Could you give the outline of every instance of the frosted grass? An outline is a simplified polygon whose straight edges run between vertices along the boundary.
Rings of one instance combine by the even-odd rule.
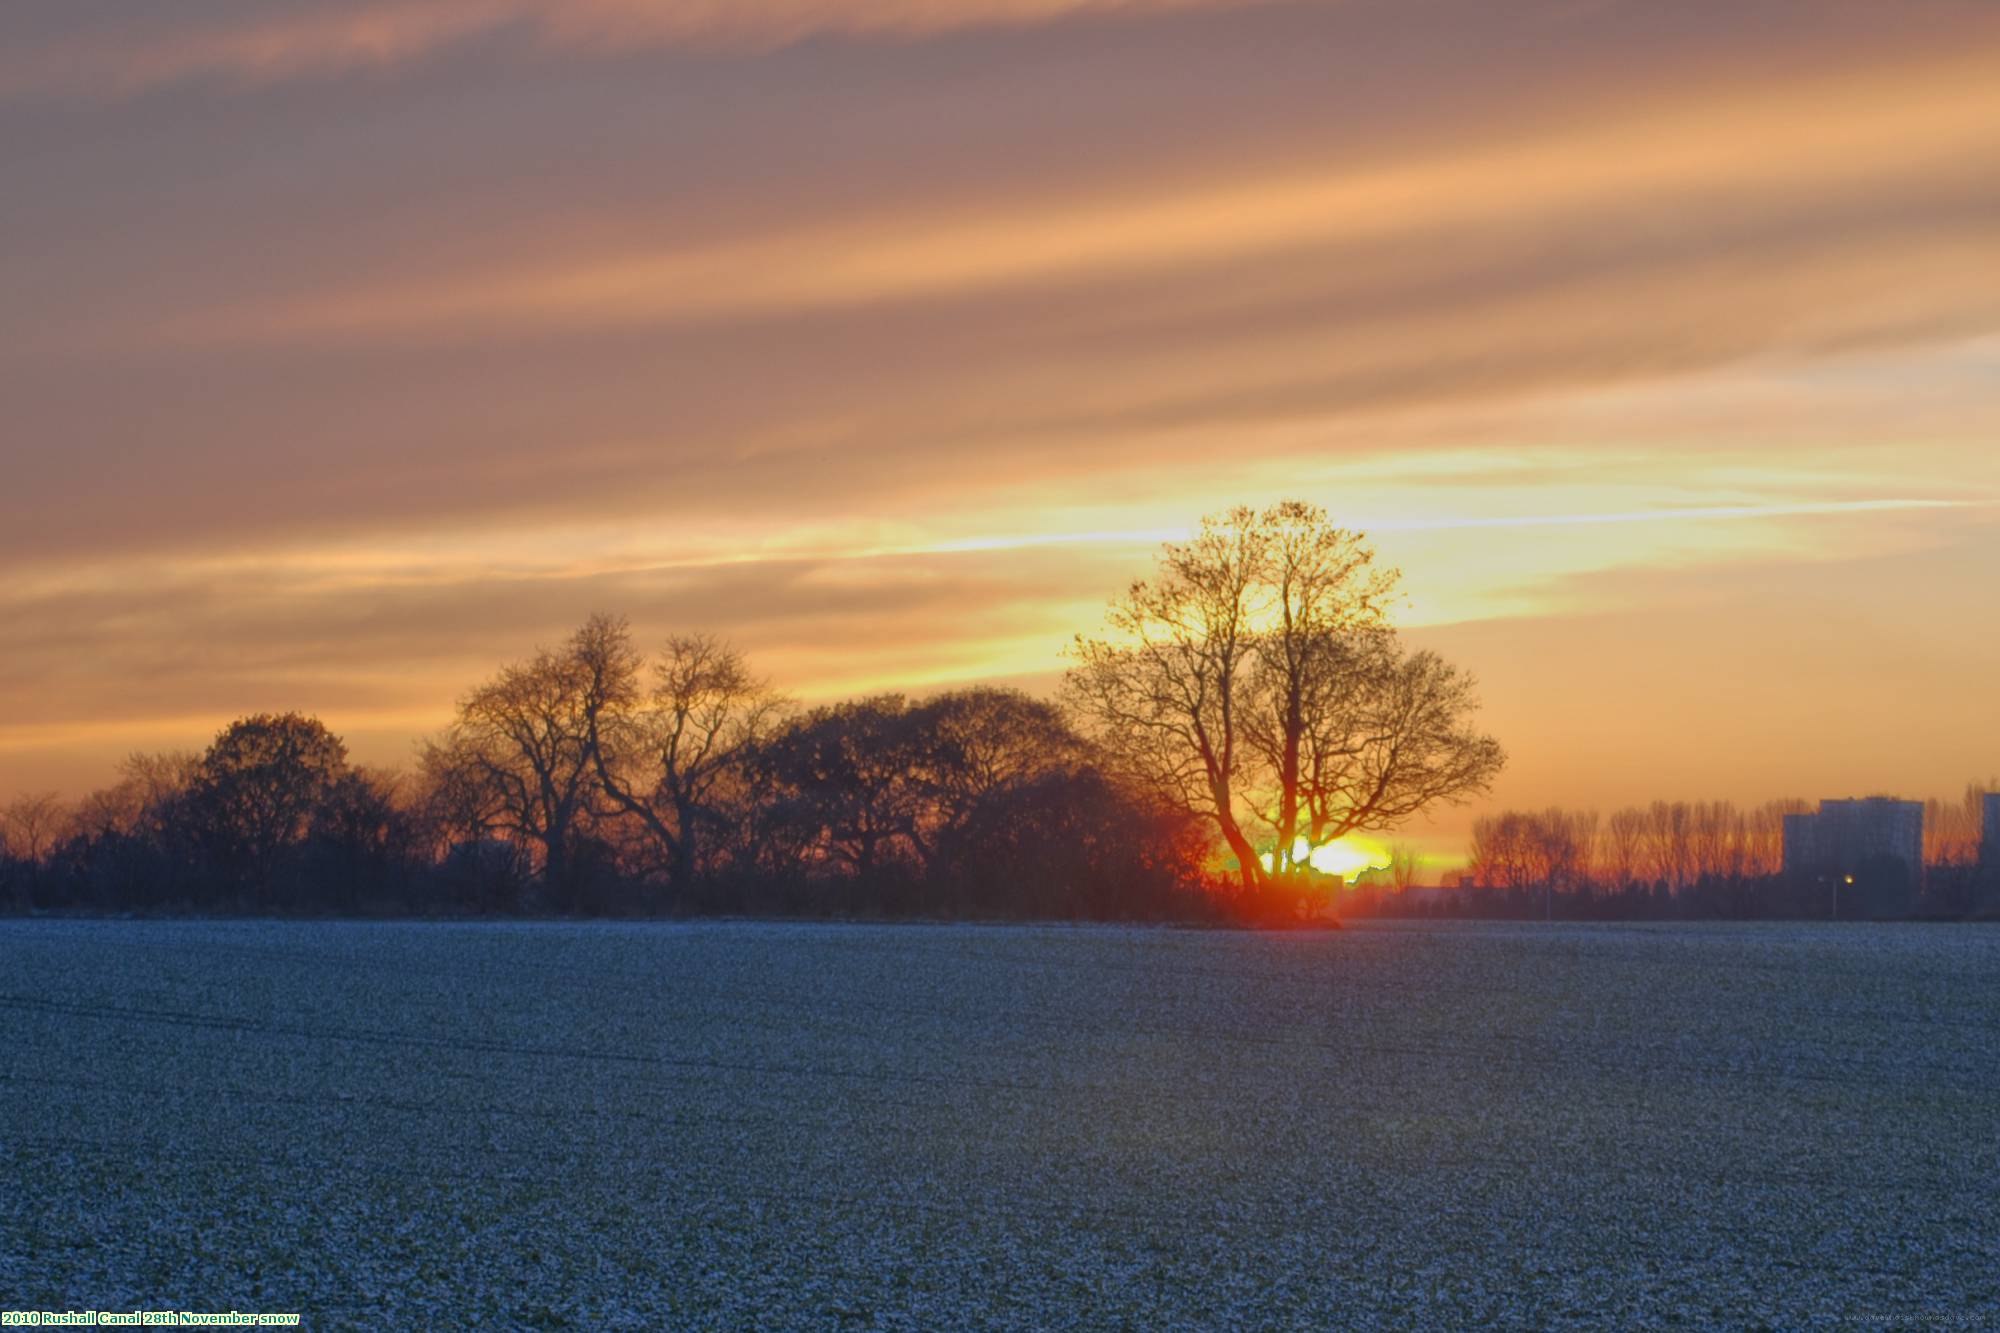
[[[1146,929],[753,925],[174,923],[33,920],[0,922],[0,1307],[300,1310],[308,1327],[436,1326],[804,1328],[1874,1326],[1985,1327],[2000,1315],[2000,931],[1961,927],[1384,925],[1294,936]]]

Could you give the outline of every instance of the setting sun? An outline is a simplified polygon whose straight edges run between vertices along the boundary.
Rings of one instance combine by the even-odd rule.
[[[1386,869],[1391,863],[1391,855],[1388,849],[1371,839],[1351,834],[1314,847],[1303,836],[1294,842],[1291,859],[1294,865],[1308,865],[1322,874],[1339,876],[1350,881],[1370,869]],[[1274,868],[1275,852],[1265,852],[1259,858],[1268,870]]]

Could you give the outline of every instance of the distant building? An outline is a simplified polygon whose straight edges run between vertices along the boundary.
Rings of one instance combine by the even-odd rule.
[[[1913,881],[1921,876],[1923,865],[1923,804],[1874,796],[1866,799],[1823,800],[1817,813],[1786,815],[1783,821],[1783,865],[1787,874],[1851,876],[1882,862],[1898,862]],[[1996,827],[1996,807],[1989,797],[1986,814],[1989,841]]]
[[[1808,874],[1817,868],[1821,859],[1818,847],[1817,832],[1819,815],[1811,813],[1788,813],[1782,817],[1782,868],[1786,875]]]
[[[1981,861],[1989,864],[2000,864],[2000,792],[1989,792],[1983,796],[1983,815]]]

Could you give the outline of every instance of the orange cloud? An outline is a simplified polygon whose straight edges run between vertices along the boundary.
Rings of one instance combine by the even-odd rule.
[[[1343,251],[1378,256],[1421,237],[1421,264],[1431,270],[1459,237],[1476,248],[1531,224],[1610,230],[1633,225],[1654,209],[1701,210],[1741,223],[1759,216],[1933,187],[1941,178],[1963,184],[1964,163],[2000,157],[2000,50],[1957,53],[1896,67],[1841,71],[1774,87],[1756,79],[1690,104],[1682,98],[1594,110],[1582,124],[1524,124],[1389,161],[1268,169],[1251,176],[1159,185],[1123,181],[1097,199],[1042,199],[997,212],[990,207],[942,216],[904,209],[884,218],[816,219],[809,228],[724,243],[582,258],[566,253],[442,277],[399,274],[386,284],[306,298],[273,311],[255,308],[193,322],[196,335],[504,338],[615,327],[692,323],[977,295],[1066,283],[1105,284],[1131,275],[1196,269],[1289,252],[1338,265]]]
[[[1855,701],[1894,691],[1902,738],[1871,735],[1853,761],[1954,783],[1986,716],[1954,696],[1995,662],[1979,605],[2000,547],[2000,399],[1992,386],[2000,291],[2000,51],[1990,10],[1818,0],[1741,7],[1393,0],[1271,7],[1078,0],[622,4],[601,0],[191,6],[132,0],[109,27],[0,16],[0,93],[65,94],[13,109],[1,325],[0,790],[102,780],[114,745],[196,744],[246,708],[316,709],[373,761],[396,760],[466,684],[600,608],[630,612],[642,634],[714,629],[804,695],[992,677],[1048,681],[1065,638],[1202,512],[1297,493],[1368,529],[1409,578],[1409,623],[1487,679],[1495,723],[1517,756],[1504,801],[1599,801],[1614,758],[1645,753],[1643,795],[1811,794],[1767,764],[1746,792],[1677,789],[1741,737],[1757,763],[1783,750],[1780,722],[1842,746]],[[1764,661],[1813,675],[1808,689],[1761,676]]]

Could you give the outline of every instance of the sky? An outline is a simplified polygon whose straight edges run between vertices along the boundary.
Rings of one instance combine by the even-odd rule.
[[[2000,7],[1977,0],[1336,0],[1307,4],[1224,0],[10,0],[0,23],[0,793],[100,786],[127,751],[200,746],[233,716],[273,708],[317,712],[367,763],[402,764],[465,688],[602,609],[628,615],[642,642],[693,629],[723,634],[802,700],[989,680],[1051,690],[1071,636],[1205,512],[1294,496],[1323,504],[1405,573],[1407,635],[1470,669],[1511,764],[1488,802],[1417,823],[1406,836],[1442,861],[1482,809],[1674,799],[1951,793],[2000,762]]]

